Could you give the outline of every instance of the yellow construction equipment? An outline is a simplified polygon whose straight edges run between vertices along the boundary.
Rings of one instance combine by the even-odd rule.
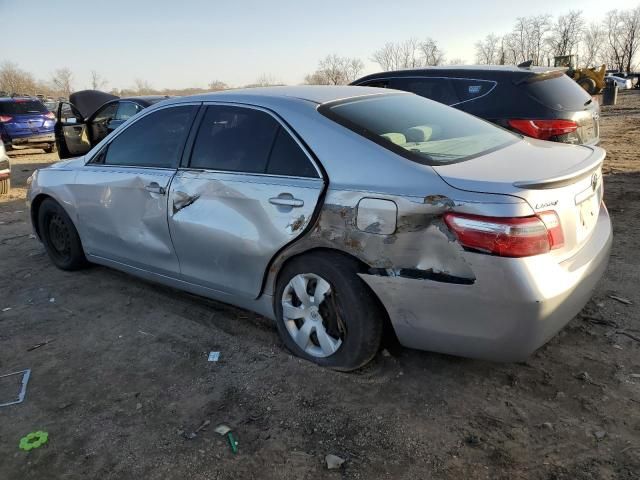
[[[554,66],[567,68],[566,74],[579,84],[585,91],[591,95],[595,95],[601,93],[605,86],[605,81],[606,65],[601,65],[598,69],[594,68],[578,68],[577,63],[578,59],[577,55],[564,55],[554,57]]]

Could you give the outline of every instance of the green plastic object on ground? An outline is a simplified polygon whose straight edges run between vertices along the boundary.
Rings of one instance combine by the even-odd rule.
[[[238,449],[237,448],[238,443],[231,432],[228,432],[227,435],[229,442],[229,443],[234,454],[236,454]]]
[[[21,449],[27,451],[38,448],[48,442],[48,433],[43,431],[36,431],[28,434],[20,440],[19,447]]]

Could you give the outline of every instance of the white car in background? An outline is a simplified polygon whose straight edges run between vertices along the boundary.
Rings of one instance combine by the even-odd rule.
[[[619,89],[632,89],[633,87],[631,79],[621,77],[612,75],[609,75],[604,79],[608,82],[613,82],[617,85]]]

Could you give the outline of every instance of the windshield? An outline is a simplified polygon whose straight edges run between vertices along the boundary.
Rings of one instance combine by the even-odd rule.
[[[550,78],[542,76],[538,80],[535,76],[531,81],[521,84],[526,92],[535,99],[544,105],[557,110],[581,110],[592,101],[591,96],[573,80],[565,74],[550,77]]]
[[[48,111],[42,102],[34,100],[14,100],[12,101],[0,102],[0,114],[16,115],[27,114],[34,114],[47,113]]]
[[[323,105],[319,108],[320,113],[388,149],[415,161],[431,165],[439,165],[463,161],[498,149],[518,141],[519,137],[509,132],[463,112],[413,94],[391,94],[348,99]]]

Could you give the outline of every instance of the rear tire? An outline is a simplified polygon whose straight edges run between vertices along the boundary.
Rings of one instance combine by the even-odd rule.
[[[286,347],[295,354],[319,365],[342,371],[350,371],[362,367],[374,357],[380,346],[384,322],[384,311],[375,295],[357,274],[360,269],[357,261],[336,253],[323,252],[300,256],[288,263],[279,276],[276,289],[275,308],[278,331]]]
[[[586,77],[579,80],[578,83],[588,94],[593,95],[595,94],[597,90],[597,86],[595,81],[591,78]]]
[[[88,263],[85,256],[78,233],[73,223],[62,207],[53,199],[49,198],[44,200],[40,206],[38,213],[38,224],[40,236],[42,240],[48,255],[54,264],[59,268],[65,270],[76,270],[85,267]]]
[[[51,143],[53,144],[49,144],[47,147],[43,148],[44,152],[47,153],[52,153],[57,151],[57,148],[55,143]]]
[[[10,189],[10,177],[6,179],[0,180],[0,195],[8,194]]]

